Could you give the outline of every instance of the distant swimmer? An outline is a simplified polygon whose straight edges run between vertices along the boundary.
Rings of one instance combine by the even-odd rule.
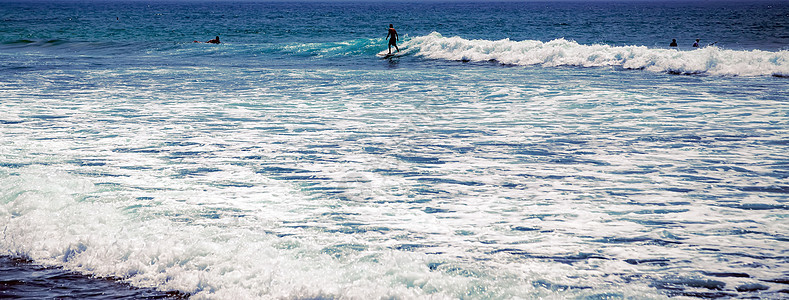
[[[210,40],[205,43],[220,44],[219,36],[216,36],[215,39]]]
[[[216,44],[220,44],[221,43],[218,35],[217,37],[216,35],[215,39],[210,40],[205,42],[206,43]],[[195,39],[194,43],[201,43],[200,41],[196,41]]]
[[[391,48],[393,45],[396,49],[399,53],[399,49],[396,43],[399,39],[399,36],[397,32],[393,27],[393,24],[389,24],[388,32],[386,38],[389,39],[388,47],[389,51],[389,54],[391,54]]]
[[[676,41],[676,39],[672,39],[672,41],[669,46],[672,47],[678,47],[678,45]]]
[[[700,39],[696,39],[696,40],[692,46],[693,47],[699,48],[697,47],[699,47],[699,43]]]

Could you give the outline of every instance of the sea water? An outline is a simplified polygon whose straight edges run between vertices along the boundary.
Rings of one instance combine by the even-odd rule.
[[[0,2],[0,247],[3,296],[42,298],[60,297],[101,298],[188,296],[197,299],[535,299],[783,298],[789,296],[789,6],[786,2],[281,2],[110,1],[48,2]],[[389,23],[399,31],[401,56],[380,60]],[[219,37],[223,44],[193,43]],[[698,37],[702,48],[690,47]]]

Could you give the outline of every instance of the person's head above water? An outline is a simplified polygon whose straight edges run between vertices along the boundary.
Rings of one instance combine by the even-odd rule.
[[[215,44],[219,44],[221,43],[219,39],[219,36],[216,36],[215,39],[213,39],[205,42],[208,43]]]
[[[393,28],[393,24],[389,24],[389,27],[392,28]]]

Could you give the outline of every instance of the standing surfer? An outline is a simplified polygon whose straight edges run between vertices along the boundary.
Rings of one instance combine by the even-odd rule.
[[[391,48],[393,45],[396,49],[399,53],[399,49],[396,43],[399,38],[397,31],[393,28],[393,24],[389,24],[388,32],[386,38],[390,40],[389,41],[388,46],[389,54],[391,54]]]

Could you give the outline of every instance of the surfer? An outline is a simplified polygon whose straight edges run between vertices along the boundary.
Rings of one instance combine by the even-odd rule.
[[[699,47],[699,43],[700,39],[696,39],[696,40],[692,46],[693,47],[699,48],[697,47]]]
[[[210,40],[205,42],[206,43],[216,44],[220,44],[221,43],[218,35],[217,37],[216,35],[215,39]],[[194,43],[201,43],[200,41],[196,41],[195,39]]]
[[[677,47],[678,45],[676,41],[676,39],[672,39],[672,41],[669,46],[670,47]]]
[[[399,49],[396,43],[399,38],[397,31],[393,28],[393,24],[389,24],[388,32],[386,38],[390,39],[389,40],[388,46],[389,52],[390,55],[391,53],[391,48],[393,45],[396,49],[399,53]]]
[[[219,44],[221,43],[219,39],[219,36],[216,36],[215,39],[210,40],[205,43]]]

